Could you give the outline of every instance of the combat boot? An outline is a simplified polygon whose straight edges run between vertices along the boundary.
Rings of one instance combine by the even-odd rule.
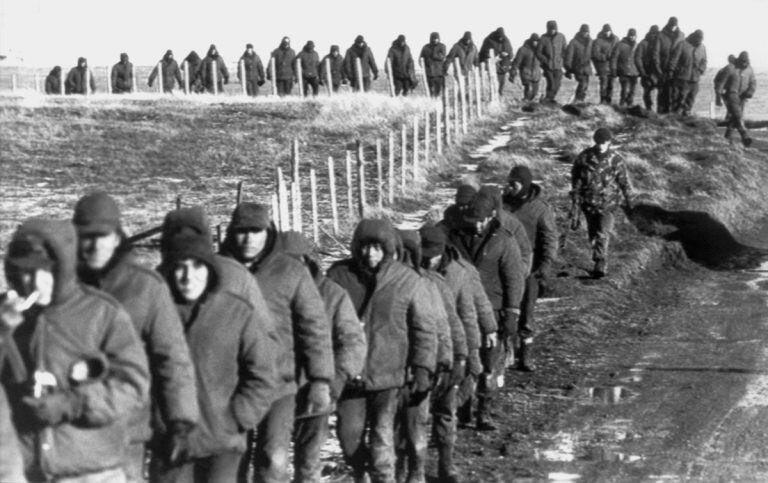
[[[606,273],[607,268],[605,260],[601,259],[595,262],[593,273],[594,278],[598,278],[597,279],[605,277],[607,272]]]
[[[458,483],[459,479],[457,472],[454,466],[453,457],[453,446],[441,445],[438,449],[438,481],[446,483]]]
[[[517,363],[515,367],[518,371],[525,372],[533,372],[536,370],[536,366],[530,361],[530,345],[532,341],[532,338],[527,338],[521,340],[519,351],[519,355]]]

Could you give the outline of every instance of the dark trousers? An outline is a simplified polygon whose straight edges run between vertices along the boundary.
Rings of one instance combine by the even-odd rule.
[[[254,462],[254,474],[256,482],[285,482],[289,480],[287,470],[290,445],[292,433],[294,426],[296,403],[295,394],[290,394],[275,400],[256,430],[256,448]]]
[[[440,97],[444,87],[445,83],[445,76],[432,76],[427,78],[430,95],[435,98]]]
[[[610,237],[613,232],[615,218],[613,212],[608,210],[602,211],[588,209],[583,211],[586,220],[589,240],[592,247],[592,257],[593,261],[606,261],[608,256]]]
[[[500,98],[503,94],[504,86],[505,86],[507,78],[507,74],[505,73],[497,73],[498,91]]]
[[[323,415],[296,420],[294,439],[294,466],[295,470],[294,477],[295,481],[310,483],[320,483],[322,466],[321,468],[320,454],[322,446],[326,442],[329,430],[328,415]]]
[[[637,76],[622,76],[619,78],[620,88],[620,97],[619,104],[622,106],[632,106],[634,102],[635,91],[637,83]]]
[[[456,418],[458,388],[449,384],[450,373],[445,373],[442,378],[438,378],[438,384],[433,392],[432,407],[432,426],[434,439],[438,452],[438,478],[455,472],[453,458],[456,437],[457,417]]]
[[[521,305],[521,312],[518,324],[517,332],[520,339],[523,340],[533,336],[534,314],[536,302],[539,293],[540,281],[535,275],[529,275],[526,280],[525,289]]]
[[[398,404],[399,388],[376,391],[360,391],[347,388],[342,394],[337,406],[337,435],[346,461],[352,468],[355,477],[362,477],[369,468],[372,482],[393,482],[395,477],[394,422]],[[368,430],[368,441],[366,445],[366,426]]]
[[[156,483],[198,483],[221,482],[237,482],[239,464],[243,456],[240,452],[232,452],[201,458],[196,458],[180,466],[168,467],[159,461],[153,461],[153,468],[151,482]]]
[[[574,76],[577,83],[575,95],[575,102],[585,102],[589,84],[589,75],[583,74],[578,74]]]
[[[533,101],[537,98],[538,94],[539,86],[539,81],[534,82],[523,82],[524,94],[524,99],[527,101]]]
[[[738,131],[742,139],[749,139],[749,135],[743,120],[743,114],[745,103],[745,101],[740,99],[736,94],[728,94],[723,99],[727,112],[727,116],[726,117],[727,125],[725,137],[730,140],[734,129]]]
[[[675,98],[675,83],[673,79],[665,79],[660,82],[657,97],[657,112],[660,114],[665,114],[669,113],[673,103],[673,99]]]
[[[674,111],[680,114],[686,115],[690,115],[699,89],[699,82],[695,81],[678,80],[676,89]]]
[[[363,77],[363,91],[366,92],[370,91],[371,87],[371,78],[369,77]],[[360,88],[358,84],[357,78],[356,78],[352,80],[351,81],[351,86],[354,92],[355,91],[360,91]]]
[[[318,77],[314,76],[315,77],[303,77],[303,88],[305,97],[310,95],[310,87],[313,96],[317,96],[319,89],[319,81]]]
[[[401,95],[406,96],[411,90],[411,86],[412,86],[410,78],[400,78],[394,77],[393,82],[395,91],[395,95]]]
[[[546,82],[546,89],[545,100],[550,101],[555,101],[560,88],[561,83],[563,74],[561,69],[556,69],[554,70],[548,70],[544,71],[544,75]]]
[[[283,96],[290,95],[292,91],[293,85],[293,79],[278,79],[276,82],[277,92],[279,96]]]
[[[610,104],[612,101],[612,97],[615,77],[607,73],[603,74],[598,74],[600,95],[600,102],[606,104]]]
[[[252,96],[254,97],[258,95],[259,91],[259,86],[256,79],[246,79],[245,85],[246,89],[246,93],[248,96]]]
[[[654,79],[648,77],[644,77],[641,79],[641,83],[643,90],[643,100],[645,108],[649,110],[653,109],[653,92],[657,89],[657,85]]]
[[[396,418],[394,422],[394,432],[396,463],[396,481],[423,481],[424,477],[423,473],[427,450],[430,400],[428,395],[415,400],[411,397],[411,393],[408,388],[404,388],[400,391]]]

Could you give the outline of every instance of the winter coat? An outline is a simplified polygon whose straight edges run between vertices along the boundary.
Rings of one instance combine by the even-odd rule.
[[[275,76],[277,81],[296,81],[296,75],[294,61],[296,55],[294,50],[287,46],[282,46],[272,51],[271,56],[275,63]],[[267,79],[272,80],[271,68],[268,68],[267,75]]]
[[[183,61],[187,63],[187,67],[189,74],[189,87],[191,92],[200,92],[202,89],[202,80],[200,74],[200,68],[202,60],[196,52],[192,51]]]
[[[393,79],[408,79],[414,81],[416,77],[413,58],[409,46],[400,47],[395,40],[390,48],[388,52],[388,56],[391,66]]]
[[[742,69],[735,66],[729,66],[725,78],[722,82],[722,88],[718,91],[725,97],[729,97],[736,96],[740,99],[747,99],[753,97],[756,90],[756,82],[754,73],[752,67],[748,66]]]
[[[56,95],[61,94],[61,67],[56,67],[51,70],[45,80],[45,94],[52,94]]]
[[[452,72],[455,57],[459,59],[459,63],[462,75],[467,75],[471,70],[477,66],[479,62],[478,55],[478,50],[474,43],[466,44],[461,41],[455,43],[447,55],[445,62],[445,72]]]
[[[356,59],[360,58],[363,79],[370,78],[372,73],[376,78],[378,75],[378,70],[371,50],[366,44],[361,49],[354,45],[347,50],[344,59],[344,74],[346,78],[355,83],[357,78],[356,67]]]
[[[524,283],[527,271],[516,242],[501,226],[500,222],[494,218],[485,233],[478,235],[471,235],[461,230],[453,230],[449,235],[449,239],[453,245],[464,259],[469,261],[477,268],[483,285],[494,310],[511,309],[519,309],[524,290]]]
[[[78,274],[82,283],[103,291],[115,298],[128,313],[146,352],[150,365],[152,394],[156,397],[155,403],[159,408],[163,421],[155,421],[155,428],[161,430],[172,421],[196,423],[200,415],[197,403],[194,369],[184,335],[183,328],[167,286],[159,274],[138,264],[130,253],[120,252],[105,269],[95,274],[80,269]],[[136,415],[131,421],[131,442],[147,442],[153,434],[150,425],[150,408],[146,407],[144,411]]]
[[[297,54],[296,58],[299,62],[301,66],[303,78],[316,78],[318,75],[320,62],[319,61],[319,56],[315,50],[307,51],[305,48]]]
[[[572,73],[577,76],[590,76],[593,72],[590,63],[593,46],[593,40],[587,36],[586,41],[580,34],[570,41],[566,50],[564,64],[565,71]]]
[[[692,82],[698,82],[701,76],[706,72],[707,62],[707,56],[705,47],[702,43],[697,46],[692,43],[689,38],[685,41],[679,43],[673,51],[669,64],[669,71],[672,78]]]
[[[275,246],[277,233],[273,225],[269,230],[269,240],[262,257],[247,269],[255,276],[274,321],[280,340],[279,350],[286,356],[282,358],[283,367],[278,368],[279,372],[284,375],[282,395],[293,393],[296,388],[296,381],[313,380],[331,381],[334,376],[334,368],[330,326],[322,299],[308,270],[302,263],[290,256],[285,254]],[[222,247],[222,254],[234,258],[234,235],[229,231]]]
[[[25,453],[42,455],[39,463],[42,470],[55,477],[73,476],[115,468],[123,465],[123,456],[129,440],[126,424],[129,416],[149,404],[149,376],[146,356],[127,313],[114,298],[102,292],[78,283],[75,275],[76,235],[72,223],[31,218],[22,224],[14,235],[14,240],[34,237],[41,240],[55,261],[54,270],[55,289],[50,306],[27,310],[24,314],[24,321],[5,343],[15,345],[25,362],[21,371],[3,371],[2,379],[12,410],[13,420]],[[73,419],[54,426],[40,426],[22,399],[30,394],[35,370],[51,372],[57,381],[56,392],[70,392],[80,397],[82,405]],[[70,380],[70,370],[77,361],[101,359],[107,369],[100,377],[76,384]]]
[[[656,75],[661,79],[666,79],[671,78],[672,72],[669,65],[673,52],[678,45],[684,42],[685,36],[680,30],[673,31],[666,27],[664,27],[657,37],[652,47],[653,70],[652,74]]]
[[[362,378],[366,390],[375,391],[401,387],[406,383],[406,368],[420,367],[434,373],[436,366],[436,322],[431,308],[424,303],[430,296],[420,276],[411,268],[393,259],[395,252],[395,232],[389,223],[379,220],[363,220],[355,231],[352,242],[352,258],[335,263],[328,271],[328,277],[346,290],[364,327],[368,347]],[[379,241],[385,249],[385,257],[375,273],[371,273],[360,265],[360,241],[372,239]]]
[[[558,236],[554,213],[551,207],[541,197],[541,186],[532,183],[530,193],[522,198],[504,197],[504,208],[518,219],[524,229],[533,250],[531,272],[546,271],[550,269],[557,257],[557,244]]]
[[[263,84],[265,80],[265,73],[263,64],[259,56],[255,52],[249,55],[246,51],[240,58],[238,64],[237,76],[238,80],[243,80],[243,68],[245,71],[245,80],[249,82],[255,82],[259,85]]]
[[[426,278],[430,280],[438,290],[445,308],[446,318],[448,322],[451,341],[452,353],[452,361],[458,358],[466,359],[468,355],[469,347],[464,323],[459,316],[457,304],[457,299],[446,277],[437,271],[427,270],[422,272]]]
[[[321,70],[320,74],[321,84],[327,82],[326,64],[326,60],[330,60],[330,65],[332,84],[338,86],[345,80],[343,68],[344,64],[344,59],[341,55],[335,56],[328,54],[322,60],[319,67]]]
[[[500,199],[499,206],[496,213],[496,219],[500,222],[501,226],[515,241],[520,251],[521,258],[526,268],[526,273],[530,273],[530,269],[532,265],[533,253],[532,244],[527,233],[526,229],[516,215],[509,212],[504,209]]]
[[[581,204],[583,210],[601,212],[613,209],[618,205],[621,199],[620,193],[626,198],[632,193],[625,163],[621,155],[611,149],[602,155],[594,145],[582,151],[574,162],[571,174],[572,189],[571,197]]]
[[[21,447],[14,427],[12,422],[11,409],[4,389],[0,385],[0,481],[8,482],[25,483],[27,481],[24,474],[24,465],[21,451]],[[0,361],[0,369],[2,369],[2,361]],[[0,346],[2,346],[2,340],[0,340]]]
[[[564,35],[559,32],[553,35],[547,34],[541,35],[536,54],[543,70],[548,71],[562,70],[563,66],[565,50],[566,50],[566,39]]]
[[[635,64],[635,42],[630,40],[629,38],[624,38],[615,47],[611,55],[611,72],[615,75],[621,77],[638,77],[639,73]]]
[[[485,298],[490,316],[493,320],[493,313],[483,289],[478,280],[474,282],[472,275],[467,266],[471,267],[468,263],[459,260],[455,250],[449,247],[443,256],[443,260],[437,270],[444,278],[447,285],[452,294],[458,316],[463,328],[466,341],[468,367],[474,375],[482,372],[482,365],[479,361],[479,350],[481,346],[481,332],[478,320],[478,309],[475,302],[475,290],[472,285],[476,283],[480,293]],[[476,275],[476,270],[472,266],[472,269]]]
[[[643,40],[638,43],[634,55],[634,64],[639,76],[646,78],[654,74],[653,59],[653,52],[652,47],[655,41],[655,39],[647,35]]]
[[[113,93],[130,93],[133,89],[133,64],[130,62],[122,62],[122,61],[113,65],[111,72],[111,88]]]
[[[162,70],[162,89],[165,91],[170,91],[174,89],[178,82],[178,86],[184,85],[179,66],[175,59],[171,59],[163,58],[160,63]],[[155,65],[148,79],[148,84],[151,86],[158,75],[158,65]],[[228,74],[225,65],[217,74],[219,79],[221,79],[223,74],[224,79],[228,79]],[[207,75],[210,75],[210,62],[204,66],[208,68]],[[219,58],[222,66],[224,62]]]
[[[496,72],[500,75],[508,73],[512,69],[513,51],[509,38],[505,35],[501,38],[497,38],[497,33],[493,32],[484,39],[479,52],[479,62],[483,63],[489,59],[491,50],[493,50],[495,56],[499,59],[496,63]]]
[[[539,82],[542,74],[539,60],[536,55],[536,49],[528,39],[518,51],[513,62],[513,68],[519,69],[518,70],[522,84]]]
[[[447,370],[451,368],[454,360],[453,351],[453,341],[451,327],[452,323],[449,320],[448,308],[445,301],[440,287],[430,278],[420,271],[419,273],[422,283],[429,298],[425,300],[425,305],[429,307],[433,311],[432,315],[435,322],[435,334],[437,347],[436,354],[436,370]]]
[[[225,63],[221,56],[217,52],[215,56],[210,53],[200,63],[198,74],[204,88],[209,91],[213,91],[213,70],[215,70],[217,84],[216,88],[219,93],[223,90],[223,84],[227,84],[229,81],[229,73]]]
[[[618,42],[618,38],[612,34],[609,39],[603,32],[598,34],[597,38],[592,44],[591,57],[595,70],[596,75],[601,76],[606,76],[611,75],[611,55]]]
[[[438,43],[434,45],[430,43],[424,45],[420,54],[420,59],[423,59],[424,67],[427,77],[441,77],[445,75],[446,46],[442,43]]]
[[[282,348],[276,347],[272,339],[259,331],[262,326],[260,320],[261,316],[246,299],[227,291],[222,291],[220,284],[209,288],[193,310],[182,310],[183,302],[177,301],[195,369],[198,399],[201,415],[199,423],[189,435],[190,457],[199,458],[230,452],[243,452],[246,447],[245,432],[256,427],[270,408],[280,384],[277,374],[276,359]],[[220,279],[221,267],[216,263],[211,267],[214,279]]]
[[[86,72],[87,68],[73,67],[69,72],[66,78],[65,85],[65,94],[86,94],[86,89],[85,85],[86,81]],[[95,92],[96,88],[93,73],[89,71],[89,75],[90,93]]]

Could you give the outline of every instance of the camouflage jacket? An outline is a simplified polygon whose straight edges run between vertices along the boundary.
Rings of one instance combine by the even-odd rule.
[[[611,149],[601,155],[595,145],[581,152],[574,162],[571,173],[572,187],[571,196],[573,200],[587,210],[601,211],[613,209],[620,203],[622,194],[624,199],[628,199],[632,191],[624,159],[618,153]]]

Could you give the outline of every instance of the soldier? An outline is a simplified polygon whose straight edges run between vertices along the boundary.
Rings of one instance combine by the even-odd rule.
[[[228,84],[229,80],[229,73],[225,63],[218,51],[215,45],[211,44],[205,58],[201,61],[198,73],[204,88],[208,93],[213,93],[215,88],[215,92],[219,93],[223,93],[223,85]],[[216,84],[214,87],[214,71],[216,78]]]
[[[424,68],[427,78],[429,90],[432,97],[440,97],[445,84],[445,73],[446,45],[440,42],[440,38],[437,32],[430,33],[430,42],[423,47],[419,58],[423,59]]]
[[[67,75],[65,83],[65,90],[66,94],[86,94],[90,92],[92,93],[96,91],[95,83],[93,75],[89,70],[86,58],[82,57],[78,58],[77,66],[72,68]],[[90,81],[85,81],[87,77]],[[88,82],[88,86],[86,86],[86,82]]]
[[[276,362],[278,349],[268,335],[260,332],[259,315],[249,301],[221,288],[221,267],[217,262],[211,247],[210,239],[194,230],[182,228],[161,242],[165,249],[161,267],[172,292],[178,312],[183,324],[194,363],[198,386],[198,399],[202,415],[198,428],[192,431],[178,450],[181,455],[176,465],[156,465],[154,480],[161,482],[222,481],[235,481],[246,446],[246,432],[255,428],[269,409],[274,394],[279,388]]]
[[[611,104],[615,76],[611,70],[611,65],[610,61],[611,55],[618,42],[617,38],[613,33],[609,24],[605,24],[592,46],[591,56],[594,66],[597,77],[598,75],[600,90],[600,102],[603,104]]]
[[[577,83],[574,99],[576,103],[585,102],[589,83],[589,79],[592,74],[592,69],[590,63],[593,42],[590,36],[589,27],[587,24],[582,24],[579,31],[569,43],[566,51],[564,64],[565,70],[565,77],[572,79],[574,76]]]
[[[625,211],[630,212],[632,208],[631,199],[632,190],[625,163],[621,155],[611,148],[612,134],[609,129],[602,127],[595,131],[593,138],[595,145],[582,151],[574,162],[571,174],[572,189],[570,194],[572,201],[571,212],[569,217],[572,221],[571,228],[576,230],[579,226],[577,209],[581,209],[586,220],[589,240],[592,247],[592,258],[595,263],[593,274],[596,279],[606,276],[609,243],[615,220],[614,212],[620,201],[620,195],[623,196]]]
[[[258,55],[254,50],[253,44],[248,43],[244,52],[240,58],[238,65],[237,75],[239,82],[245,80],[246,94],[254,97],[258,95],[259,89],[265,82],[265,75],[263,63]]]
[[[183,85],[183,82],[178,64],[174,58],[172,50],[167,50],[159,64],[154,67],[148,79],[148,86],[151,88],[155,79],[158,74],[158,67],[162,68],[162,89],[164,93],[172,93],[177,82],[180,89]],[[226,72],[226,67],[224,67],[224,72]],[[225,76],[225,82],[228,80]],[[219,92],[221,91],[221,87],[219,87]],[[223,60],[220,64],[223,65]]]
[[[746,102],[753,97],[756,89],[755,75],[751,67],[748,52],[743,51],[736,60],[734,65],[728,69],[721,87],[716,87],[722,100],[725,104],[728,112],[727,120],[728,124],[726,130],[725,136],[730,142],[733,129],[739,130],[744,147],[749,147],[752,142],[744,124],[743,115]]]
[[[489,60],[495,62],[496,71],[499,87],[499,95],[502,95],[507,75],[512,71],[513,52],[510,40],[506,35],[502,27],[498,27],[497,29],[486,37],[483,42],[479,54],[479,62],[483,63]],[[494,53],[496,59],[489,59],[491,49]]]
[[[530,360],[530,345],[533,339],[534,313],[536,301],[541,283],[547,280],[557,256],[557,232],[554,214],[549,205],[542,199],[540,186],[534,182],[530,170],[525,166],[514,166],[507,177],[507,187],[503,198],[504,209],[516,217],[523,226],[532,250],[532,260],[530,273],[527,277],[521,308],[521,314],[518,324],[517,353],[518,357],[517,369],[529,372],[535,369]]]
[[[737,57],[731,53],[727,59],[727,64],[717,72],[713,80],[715,100],[717,106],[722,106],[722,97],[720,92],[725,80],[728,76],[728,72],[732,69],[736,62]]]
[[[686,116],[690,115],[698,92],[700,77],[706,72],[707,62],[706,48],[703,44],[703,34],[702,30],[696,30],[674,49],[670,61],[670,72],[674,79],[676,85],[672,108],[673,112]]]
[[[537,98],[541,76],[541,70],[540,63],[536,55],[537,48],[540,40],[538,34],[533,33],[517,51],[510,74],[510,81],[513,82],[514,78],[515,68],[519,73],[521,82],[524,90],[523,99],[527,101],[533,101]]]
[[[635,53],[635,65],[641,80],[641,84],[643,88],[643,100],[645,108],[650,111],[653,107],[653,91],[657,90],[659,80],[658,75],[654,73],[653,56],[653,47],[657,40],[659,33],[659,29],[657,25],[652,25],[645,37],[637,46]]]
[[[189,76],[188,84],[189,86],[190,92],[201,93],[205,91],[202,82],[200,71],[200,67],[202,60],[197,53],[193,50],[185,57],[184,62],[186,62],[187,68],[186,72],[188,72]]]
[[[498,187],[490,185],[483,185],[478,192],[488,196],[495,201],[496,205],[495,210],[495,217],[499,222],[502,228],[514,239],[518,246],[526,273],[530,274],[533,256],[533,249],[526,229],[516,215],[505,209],[502,198],[502,192]]]
[[[111,91],[116,94],[129,93],[133,92],[133,64],[129,60],[128,53],[121,53],[119,62],[113,65],[111,72]]]
[[[183,328],[169,291],[162,278],[154,271],[143,267],[135,261],[121,225],[119,209],[115,200],[102,191],[81,197],[75,207],[73,220],[78,236],[78,259],[77,276],[82,283],[110,294],[126,309],[151,364],[151,391],[156,397],[155,406],[160,409],[154,422],[148,405],[131,418],[129,450],[126,457],[125,470],[128,481],[134,482],[143,480],[145,453],[145,446],[153,437],[152,428],[161,428],[154,438],[156,456],[175,466],[178,454],[173,454],[172,447],[187,438],[200,416],[197,400],[194,369],[184,335]]]
[[[332,92],[337,92],[342,84],[346,82],[343,71],[343,58],[340,53],[340,49],[338,45],[332,45],[329,53],[323,58],[319,67],[320,85],[324,85],[328,80],[327,78],[326,63],[329,63],[330,67],[331,82]]]
[[[331,397],[337,401],[348,382],[360,380],[365,362],[367,345],[363,328],[347,293],[344,289],[323,274],[317,261],[312,257],[310,245],[301,234],[296,232],[283,233],[282,248],[286,253],[299,259],[309,270],[316,284],[325,304],[326,313],[331,324],[334,356],[335,375],[331,388]],[[295,481],[317,482],[321,481],[320,451],[327,438],[329,429],[327,413],[322,415],[305,415],[297,420],[294,436],[295,462]]]
[[[395,91],[395,95],[400,95],[407,96],[408,92],[414,89],[417,83],[413,58],[409,47],[406,43],[406,39],[404,35],[399,35],[392,44],[388,52],[388,58],[390,61],[391,74]]]
[[[619,105],[629,107],[634,105],[634,94],[639,74],[635,62],[636,29],[630,28],[627,34],[616,46],[611,55],[611,71],[614,76],[618,76],[621,89]]]
[[[344,60],[344,76],[349,79],[353,90],[368,92],[371,87],[371,75],[374,81],[378,79],[378,70],[371,49],[369,48],[362,35],[358,35],[353,44],[346,52]],[[357,59],[359,59],[362,72],[358,75]],[[362,78],[363,85],[359,86],[359,78]]]
[[[675,82],[669,65],[672,57],[672,53],[685,38],[684,34],[679,30],[677,17],[670,17],[667,23],[657,37],[652,49],[653,68],[653,72],[658,78],[659,85],[657,101],[657,110],[659,114],[669,114],[673,101],[676,97],[675,90]]]
[[[271,408],[257,430],[256,471],[258,480],[283,481],[287,478],[287,457],[296,414],[330,413],[330,384],[334,377],[331,331],[321,296],[309,273],[302,263],[280,251],[277,231],[270,219],[268,206],[255,203],[241,203],[234,210],[221,251],[223,255],[233,258],[245,266],[258,281],[276,325],[280,339],[279,353],[284,355],[280,372],[284,376]],[[302,383],[297,396],[297,382]]]
[[[302,50],[298,53],[294,62],[298,61],[301,66],[302,72],[302,77],[303,89],[305,97],[310,95],[310,87],[313,96],[317,96],[319,87],[319,78],[318,74],[320,65],[319,56],[315,50],[314,42],[310,40],[305,45]]]
[[[10,356],[9,365],[0,378],[9,400],[13,422],[21,442],[27,480],[32,481],[125,481],[122,465],[128,439],[126,435],[128,416],[149,405],[149,378],[146,357],[127,313],[111,296],[78,283],[76,276],[76,231],[70,222],[31,218],[22,223],[13,235],[6,253],[5,273],[10,290],[1,297],[0,327],[12,327],[5,337],[4,348]]]
[[[361,380],[347,385],[338,403],[338,436],[346,460],[353,469],[355,481],[364,481],[366,471],[370,472],[372,481],[389,482],[395,479],[394,423],[399,394],[406,384],[413,402],[425,399],[432,385],[431,379],[436,369],[436,336],[435,321],[431,308],[424,303],[430,296],[418,274],[395,259],[397,234],[391,224],[385,220],[364,219],[356,226],[351,245],[352,257],[333,264],[327,275],[347,291],[363,324],[369,346]]]
[[[465,260],[475,265],[480,275],[483,287],[492,305],[501,336],[505,343],[504,349],[509,353],[513,350],[514,338],[517,331],[517,323],[520,313],[519,307],[523,295],[526,270],[517,245],[495,216],[498,203],[485,193],[479,193],[473,197],[468,209],[464,213],[464,226],[450,231],[449,240]],[[483,353],[485,371],[478,390],[477,430],[492,430],[496,429],[488,413],[492,395],[495,385],[494,376],[503,376],[503,368],[498,367],[509,354],[502,354],[502,348],[497,346]]]
[[[45,93],[51,95],[56,95],[61,94],[61,66],[54,66],[54,68],[50,71],[45,80]]]
[[[469,72],[473,70],[478,65],[478,51],[472,39],[471,32],[468,31],[463,34],[462,38],[455,43],[446,57],[445,64],[445,72],[450,72],[453,67],[455,58],[459,58],[459,64],[461,71],[461,75],[467,76]]]
[[[544,72],[544,76],[547,84],[546,88],[545,101],[551,103],[555,103],[557,94],[560,88],[563,72],[563,64],[566,47],[566,39],[558,30],[557,22],[553,20],[549,20],[546,25],[547,32],[541,36],[537,49],[537,56]]]
[[[296,55],[294,50],[290,46],[290,38],[286,36],[282,38],[281,42],[277,49],[273,50],[271,54],[271,62],[274,62],[274,80],[272,77],[272,68],[268,67],[267,78],[276,84],[278,96],[290,95],[295,82],[297,82],[294,61]]]

